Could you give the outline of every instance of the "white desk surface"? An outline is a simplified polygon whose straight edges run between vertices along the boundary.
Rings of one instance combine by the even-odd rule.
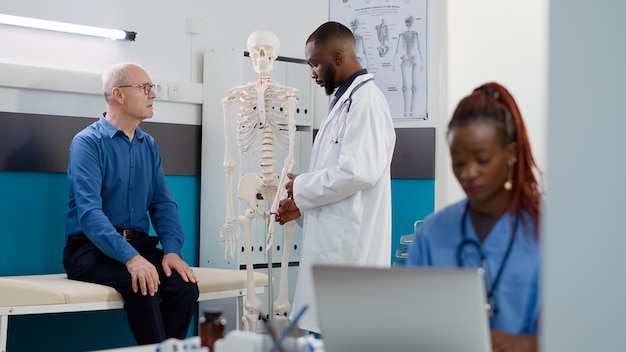
[[[200,341],[199,337],[190,337],[184,340],[169,339],[159,344],[154,344],[138,346],[134,346],[119,348],[95,351],[92,352],[165,352],[184,351],[195,352],[208,352],[208,348],[204,347],[202,348],[198,347],[194,348],[196,346],[200,346]]]

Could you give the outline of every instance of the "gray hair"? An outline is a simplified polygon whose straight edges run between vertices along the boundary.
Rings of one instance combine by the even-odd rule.
[[[110,67],[103,73],[102,78],[102,87],[105,99],[108,105],[111,101],[111,95],[112,89],[118,86],[122,85],[127,84],[129,80],[129,76],[126,70],[129,66],[138,66],[140,65],[129,63],[119,63],[121,64],[116,64]]]

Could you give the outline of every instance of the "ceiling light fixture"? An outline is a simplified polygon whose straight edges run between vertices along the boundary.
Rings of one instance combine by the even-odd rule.
[[[73,24],[23,17],[0,14],[0,24],[12,25],[17,26],[63,32],[79,34],[107,38],[117,40],[135,41],[136,32],[103,28]]]

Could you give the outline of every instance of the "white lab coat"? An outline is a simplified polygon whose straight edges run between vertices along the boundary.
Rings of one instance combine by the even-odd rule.
[[[372,74],[365,74],[357,77],[346,92],[341,96],[328,116],[322,123],[314,142],[309,171],[298,176],[294,181],[293,194],[295,202],[302,214],[303,237],[302,250],[294,299],[290,319],[305,303],[309,306],[298,325],[302,329],[319,332],[311,271],[311,266],[316,263],[390,267],[391,255],[391,192],[390,165],[395,145],[395,130],[386,100],[378,87],[371,80],[353,92],[349,114],[346,110],[350,94],[359,83],[371,78]]]

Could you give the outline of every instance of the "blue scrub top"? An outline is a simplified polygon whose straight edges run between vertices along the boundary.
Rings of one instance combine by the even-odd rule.
[[[516,228],[513,246],[494,293],[495,311],[490,320],[490,327],[512,334],[536,334],[539,310],[539,290],[540,258],[539,245],[534,236],[534,226],[530,219],[525,217],[525,227],[520,220]],[[408,253],[407,266],[415,267],[422,266],[457,268],[457,249],[463,239],[461,220],[465,222],[466,238],[480,242],[471,222],[470,216],[465,211],[467,200],[463,200],[426,217],[422,225],[418,227]],[[507,212],[498,221],[480,246],[487,262],[492,282],[500,269],[509,245],[514,222]],[[463,246],[463,258],[464,267],[473,267],[477,268],[481,266],[478,250],[471,246]]]

